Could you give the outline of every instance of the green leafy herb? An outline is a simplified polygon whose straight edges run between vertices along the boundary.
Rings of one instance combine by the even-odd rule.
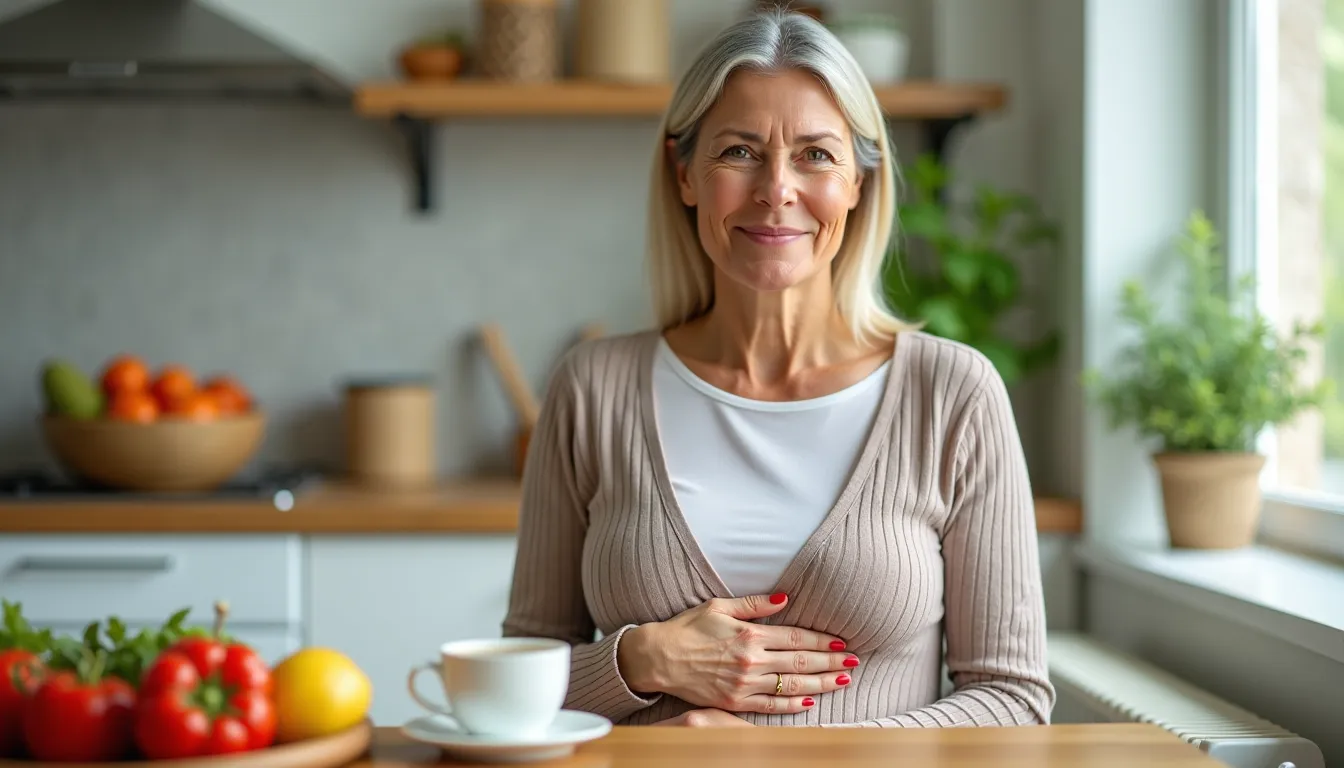
[[[2,626],[0,626],[0,650],[17,649],[40,655],[49,649],[52,639],[50,630],[35,630],[23,615],[20,603],[3,600],[0,604],[0,610],[3,614]]]
[[[165,649],[184,637],[211,635],[209,628],[187,625],[186,620],[190,613],[189,607],[176,612],[158,629],[144,628],[133,635],[121,617],[111,615],[104,621],[92,621],[77,634],[54,635],[50,629],[34,630],[22,613],[20,604],[0,600],[3,610],[3,624],[0,628],[0,649],[21,648],[41,656],[48,667],[58,670],[82,671],[88,668],[91,659],[97,659],[104,674],[120,678],[137,687],[144,672]],[[232,642],[232,638],[221,636],[227,642]]]
[[[1288,336],[1280,336],[1254,305],[1254,282],[1250,274],[1234,280],[1229,292],[1215,229],[1203,213],[1196,210],[1190,217],[1178,246],[1188,278],[1182,294],[1183,306],[1170,318],[1164,318],[1141,284],[1129,281],[1123,288],[1121,317],[1137,328],[1138,340],[1121,352],[1106,378],[1097,369],[1085,372],[1084,382],[1107,412],[1112,428],[1131,423],[1142,435],[1158,439],[1165,451],[1253,451],[1257,435],[1267,426],[1288,421],[1303,409],[1319,406],[1334,390],[1330,379],[1311,385],[1300,384],[1297,373],[1307,359],[1307,342],[1323,334],[1323,326],[1295,323]]]

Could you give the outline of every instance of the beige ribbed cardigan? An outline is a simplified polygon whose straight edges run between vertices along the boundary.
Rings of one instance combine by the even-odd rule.
[[[885,392],[857,465],[834,506],[779,579],[777,590],[791,595],[787,608],[762,622],[800,626],[842,637],[860,661],[847,688],[816,696],[817,706],[797,715],[740,715],[756,725],[845,725],[909,727],[1034,724],[1047,722],[1056,695],[1047,677],[1045,621],[1033,503],[1019,438],[1003,382],[985,358],[969,347],[914,331],[898,336]],[[571,350],[552,374],[527,458],[515,574],[503,634],[562,638],[574,646],[567,707],[597,713],[623,724],[649,724],[693,708],[670,694],[640,696],[628,689],[617,666],[617,645],[627,628],[665,619],[715,597],[733,597],[698,547],[676,503],[659,441],[651,382],[658,333],[649,332],[585,342]],[[941,665],[945,662],[955,690],[940,700]]]

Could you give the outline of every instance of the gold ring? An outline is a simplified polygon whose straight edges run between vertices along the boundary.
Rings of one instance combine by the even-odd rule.
[[[775,691],[775,695],[778,696],[782,695],[783,691],[783,683],[782,674],[777,673],[777,683]]]

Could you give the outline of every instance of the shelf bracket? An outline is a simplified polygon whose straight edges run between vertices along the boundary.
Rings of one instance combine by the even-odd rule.
[[[972,112],[952,117],[928,119],[922,122],[928,149],[941,164],[946,164],[946,157],[950,141],[957,128],[971,122],[976,117]]]
[[[975,117],[975,113],[966,113],[954,117],[934,118],[923,121],[923,127],[928,150],[940,166],[946,167],[947,161],[948,146],[954,134],[958,128],[973,121]],[[938,193],[939,203],[944,205],[948,203],[949,191],[945,185]]]
[[[433,187],[432,169],[434,160],[433,153],[434,125],[431,121],[402,114],[395,117],[394,122],[403,134],[407,144],[415,186],[415,206],[417,211],[423,213],[432,209],[433,205],[432,193]]]

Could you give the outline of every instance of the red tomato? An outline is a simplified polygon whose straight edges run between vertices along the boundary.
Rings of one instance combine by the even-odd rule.
[[[25,701],[37,686],[38,682],[37,674],[40,669],[40,663],[37,655],[24,650],[12,649],[0,652],[0,757],[17,755],[23,743],[22,712]]]
[[[133,745],[132,727],[136,693],[125,681],[110,677],[85,681],[72,672],[61,671],[46,675],[24,708],[23,719],[24,738],[31,757],[41,761],[105,762],[122,759],[129,754]]]

